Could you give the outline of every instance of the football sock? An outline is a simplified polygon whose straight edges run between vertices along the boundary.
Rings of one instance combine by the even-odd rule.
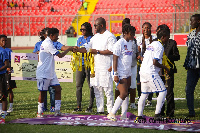
[[[43,109],[44,103],[39,103],[38,101],[38,113],[42,114],[43,113]]]
[[[0,103],[0,111],[2,111],[2,103]]]
[[[161,109],[165,101],[165,96],[166,98],[167,91],[162,91],[164,92],[159,92],[159,94],[157,98],[157,102],[155,114],[159,114],[161,111]]]
[[[9,109],[10,108],[14,107],[13,106],[13,103],[10,103]]]
[[[121,107],[122,103],[124,100],[123,100],[118,96],[116,100],[115,101],[114,105],[111,111],[111,113],[116,114],[117,110]]]
[[[55,100],[55,110],[60,110],[61,104],[61,100]]]
[[[144,94],[142,92],[138,102],[138,116],[142,116],[143,115],[143,111],[145,103],[145,101],[148,96],[148,94]]]
[[[121,115],[124,116],[126,116],[128,108],[129,101],[129,97],[128,95],[122,103],[121,108],[122,106],[122,111]]]

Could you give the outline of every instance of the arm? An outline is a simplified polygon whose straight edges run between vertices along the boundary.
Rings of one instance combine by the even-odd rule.
[[[61,51],[65,51],[71,47],[72,46],[66,46],[64,45],[61,47]]]
[[[60,58],[64,57],[68,52],[73,50],[73,47],[71,45],[68,49],[61,53],[58,52],[56,55]]]
[[[145,37],[143,34],[142,43],[142,56],[143,56],[146,50]]]
[[[87,53],[87,51],[85,47],[80,48],[76,47],[77,48],[73,49],[73,53],[74,52]]]
[[[4,67],[3,65],[0,69],[0,71],[2,71],[8,68],[9,66],[9,60],[7,58],[4,63]]]
[[[116,71],[117,73],[117,68],[118,60],[118,56],[114,55],[113,56],[113,65],[114,73],[115,73]],[[116,75],[114,74],[114,75],[114,80],[117,84],[119,81],[118,75]]]
[[[41,45],[40,42],[37,42],[35,45],[33,52],[33,53],[38,54],[39,54],[40,46]]]
[[[141,58],[139,50],[139,46],[138,48],[137,43],[136,44],[136,58],[139,60]],[[136,39],[135,41],[136,42]]]
[[[98,54],[105,55],[113,55],[113,52],[112,52],[108,50],[104,50],[102,51],[94,49],[90,49],[90,52],[93,54],[97,54],[98,51],[100,53]]]
[[[167,72],[168,73],[169,73],[169,69],[165,66],[159,63],[158,60],[154,59],[153,60],[153,65],[155,65],[155,66],[166,70]]]

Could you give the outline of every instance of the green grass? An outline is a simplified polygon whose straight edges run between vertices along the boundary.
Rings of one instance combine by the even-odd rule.
[[[128,132],[173,132],[175,131],[160,131],[156,130],[138,129],[127,128],[115,127],[98,127],[76,126],[70,126],[48,125],[39,125],[17,124],[7,124],[3,125],[0,125],[0,132],[3,133],[10,132],[8,133],[28,132],[32,133],[32,132],[36,133],[45,132],[53,132],[51,133],[57,132],[62,133],[75,132],[79,133],[88,132]],[[15,95],[14,100],[14,110],[11,115],[6,118],[6,122],[16,119],[23,118],[31,118],[36,117],[37,107],[37,101],[39,93],[37,89],[36,81],[17,81],[17,88],[13,90]],[[184,62],[186,54],[186,47],[179,47],[179,51],[181,56],[181,58],[176,64],[178,71],[175,75],[175,84],[174,91],[175,97],[181,98],[185,98],[186,73],[186,71],[183,67]],[[74,83],[61,83],[62,89],[62,105],[61,110],[65,113],[71,113],[76,106],[76,92],[75,77],[74,73]],[[186,100],[179,100],[175,102],[176,106],[175,115],[178,118],[184,118],[188,113],[186,102]],[[89,91],[86,81],[83,87],[83,96],[82,105],[83,111],[79,114],[86,114],[84,111],[87,107],[89,103]],[[197,116],[195,119],[199,119],[200,115],[199,100],[200,102],[200,82],[198,82],[195,92],[195,109]],[[144,114],[148,116],[154,116],[156,101],[153,101],[153,107],[145,107]],[[23,53],[31,53],[33,50],[14,50],[14,52]],[[137,110],[133,110],[129,109],[128,111],[134,114],[137,114]],[[49,112],[45,112],[45,114],[52,114]],[[49,101],[48,102],[48,109],[50,106]],[[96,105],[93,110],[96,111]],[[49,99],[49,94],[47,98]],[[118,114],[120,113],[118,110]],[[106,104],[106,97],[105,102]]]

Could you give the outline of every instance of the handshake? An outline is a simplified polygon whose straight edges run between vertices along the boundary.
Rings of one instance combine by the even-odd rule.
[[[75,51],[76,53],[79,48],[78,46],[70,46],[69,49],[69,51],[71,51],[75,53]]]

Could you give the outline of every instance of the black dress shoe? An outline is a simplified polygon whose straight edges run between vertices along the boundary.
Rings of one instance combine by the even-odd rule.
[[[87,113],[91,113],[92,112],[92,108],[88,107],[85,112]]]
[[[195,115],[193,114],[189,114],[187,117],[187,118],[190,117],[195,117]]]
[[[165,115],[165,113],[160,113],[160,115],[164,117]]]
[[[75,108],[73,112],[78,112],[83,110],[80,108]]]
[[[168,118],[173,118],[174,116],[172,113],[171,115],[167,115]]]

